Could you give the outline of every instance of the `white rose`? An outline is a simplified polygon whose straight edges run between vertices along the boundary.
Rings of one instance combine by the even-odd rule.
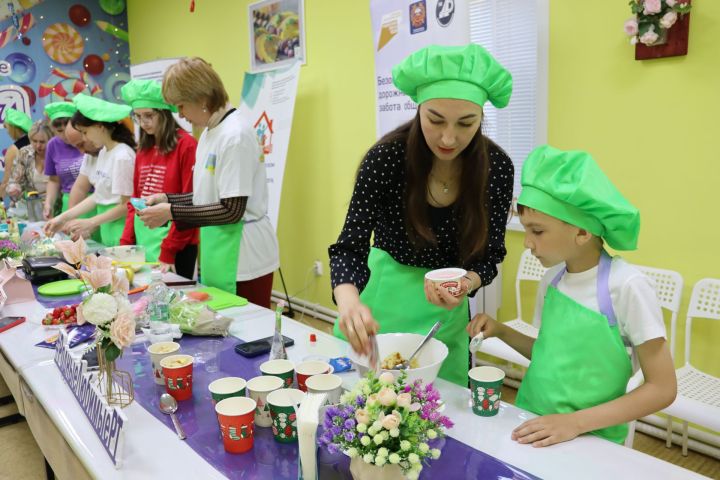
[[[400,435],[400,430],[397,428],[391,429],[389,433],[391,437],[396,438]]]
[[[401,450],[406,451],[410,450],[411,446],[410,442],[406,440],[402,440],[400,444]]]
[[[378,434],[373,437],[373,442],[377,445],[383,444],[384,438],[382,435]]]
[[[400,462],[401,458],[398,453],[391,453],[388,458],[390,463],[393,464],[397,464]]]
[[[375,457],[375,463],[377,466],[381,466],[385,464],[387,461],[386,457],[384,457],[379,455]]]
[[[419,450],[423,453],[427,453],[429,450],[429,445],[425,443],[420,443],[418,447]]]
[[[405,477],[409,480],[415,480],[419,478],[419,473],[413,470],[411,470],[406,473],[405,472]]]
[[[394,384],[395,380],[395,378],[393,374],[389,372],[384,372],[379,376],[379,380],[381,384],[389,385]]]
[[[427,435],[429,439],[435,439],[437,436],[437,432],[435,431],[436,430],[430,429],[427,431]]]
[[[109,294],[103,293],[93,293],[83,305],[83,316],[86,321],[96,325],[104,325],[114,319],[118,312],[118,306],[115,298]]]
[[[412,464],[418,464],[420,463],[420,459],[418,455],[415,453],[410,453],[408,456],[408,461]]]
[[[350,447],[346,452],[346,453],[349,458],[354,458],[358,456],[358,452],[356,448],[354,447]]]
[[[364,446],[368,446],[371,442],[371,440],[369,436],[365,435],[360,439],[360,443]]]
[[[436,459],[440,457],[441,452],[439,449],[435,448],[431,450],[431,455],[433,459]]]
[[[368,453],[363,456],[363,459],[365,463],[372,464],[374,459],[373,455],[370,453]]]

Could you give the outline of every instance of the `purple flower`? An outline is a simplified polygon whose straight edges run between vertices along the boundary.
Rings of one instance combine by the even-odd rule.
[[[334,417],[338,415],[339,414],[339,410],[338,407],[332,406],[327,409],[326,414],[329,417]]]
[[[339,447],[338,445],[334,443],[331,443],[327,445],[327,449],[330,454],[335,454],[339,452]]]
[[[349,419],[345,421],[344,426],[346,429],[350,429],[351,430],[355,428],[355,425],[356,423],[354,419]]]
[[[351,442],[354,440],[355,436],[354,432],[352,431],[346,431],[344,435],[344,437],[347,442]]]
[[[342,429],[338,426],[335,426],[331,427],[330,430],[329,430],[333,436],[334,437],[338,435],[342,432]]]
[[[360,407],[364,407],[365,403],[365,399],[363,396],[359,395],[357,395],[355,403]]]

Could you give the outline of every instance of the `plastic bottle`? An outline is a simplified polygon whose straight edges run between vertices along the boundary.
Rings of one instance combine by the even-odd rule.
[[[170,335],[170,327],[168,323],[169,317],[169,306],[167,297],[168,289],[162,280],[162,272],[158,271],[151,271],[151,282],[146,292],[149,299],[147,310],[149,317],[150,330],[152,335],[157,336],[163,336]]]

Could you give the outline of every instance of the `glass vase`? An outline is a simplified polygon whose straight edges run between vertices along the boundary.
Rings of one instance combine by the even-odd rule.
[[[105,349],[98,343],[97,350],[99,370],[97,378],[97,383],[108,404],[112,406],[119,406],[123,408],[129,405],[134,399],[134,392],[132,378],[129,372],[117,370],[115,361],[107,361],[105,355]]]

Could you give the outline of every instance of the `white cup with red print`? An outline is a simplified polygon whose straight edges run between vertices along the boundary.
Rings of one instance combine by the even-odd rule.
[[[461,282],[462,278],[468,274],[466,270],[459,268],[443,268],[439,269],[433,270],[425,274],[425,278],[429,280],[439,287],[445,288],[454,296],[459,297],[464,293]]]

